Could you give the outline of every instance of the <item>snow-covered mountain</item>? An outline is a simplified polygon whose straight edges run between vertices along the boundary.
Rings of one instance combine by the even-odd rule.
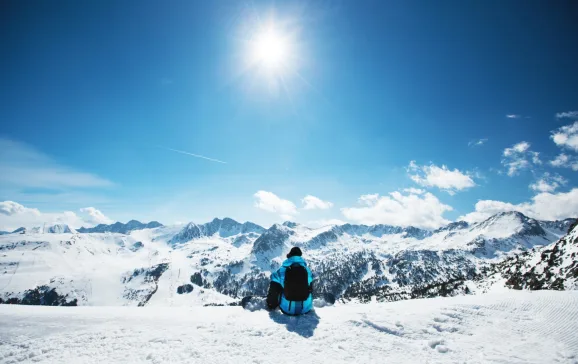
[[[578,220],[570,227],[567,235],[555,242],[542,248],[535,248],[507,258],[503,261],[493,265],[485,270],[481,286],[485,289],[494,285],[502,285],[509,288],[518,289],[541,290],[545,289],[562,290],[578,290]]]
[[[53,234],[76,233],[77,231],[65,224],[59,224],[47,225],[45,224],[41,226],[35,226],[27,229],[23,227],[19,228],[8,234],[15,234],[19,233],[24,234],[26,233],[31,234]]]
[[[68,233],[72,233],[76,232],[76,231],[65,224],[54,224],[56,225],[48,226],[44,226],[43,231],[44,233],[61,234]]]
[[[125,224],[118,222],[108,225],[104,224],[100,224],[94,227],[90,228],[86,228],[82,227],[77,230],[80,233],[103,233],[110,232],[115,233],[128,234],[132,231],[137,230],[157,228],[164,226],[155,220],[145,224],[140,222],[136,220],[131,220]]]
[[[332,293],[343,301],[369,301],[374,295],[378,301],[392,301],[409,298],[462,294],[476,291],[477,283],[485,268],[510,256],[549,245],[564,235],[572,221],[545,222],[532,219],[516,212],[496,214],[481,223],[471,224],[457,222],[433,231],[382,225],[369,226],[346,224],[313,229],[291,222],[276,224],[266,229],[250,222],[240,223],[228,218],[214,220],[205,224],[190,223],[183,226],[165,226],[132,230],[125,233],[78,233],[62,226],[50,228],[50,235],[27,230],[25,234],[0,235],[0,300],[16,303],[98,305],[190,305],[231,303],[248,294],[261,295],[266,294],[270,273],[279,267],[291,247],[300,246],[316,277],[315,295]]]
[[[215,218],[214,220],[206,224],[198,225],[192,222],[188,224],[178,233],[171,238],[169,242],[172,245],[185,243],[198,238],[216,236],[223,238],[235,237],[240,239],[232,243],[241,244],[248,241],[243,238],[248,235],[256,238],[266,230],[262,227],[250,222],[246,222],[242,224],[232,219],[228,218],[221,219]]]

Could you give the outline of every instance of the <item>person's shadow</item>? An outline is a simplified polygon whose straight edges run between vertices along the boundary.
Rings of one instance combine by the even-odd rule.
[[[276,323],[285,325],[287,330],[290,332],[294,332],[301,336],[305,338],[309,338],[313,336],[314,332],[318,325],[320,320],[319,316],[317,315],[315,311],[311,311],[307,314],[296,316],[292,316],[286,315],[278,311],[273,311],[269,313],[270,318]]]

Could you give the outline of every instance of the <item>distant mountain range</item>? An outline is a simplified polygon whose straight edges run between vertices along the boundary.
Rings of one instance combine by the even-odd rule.
[[[241,223],[229,218],[219,219],[203,224],[190,223],[178,226],[164,226],[156,221],[146,224],[133,220],[126,224],[118,223],[74,230],[65,225],[55,225],[16,231],[19,235],[9,234],[0,236],[0,292],[0,302],[35,304],[122,305],[175,305],[232,304],[244,296],[266,294],[271,272],[279,267],[291,247],[299,246],[315,276],[314,294],[318,296],[331,293],[343,302],[353,301],[366,302],[375,297],[379,302],[423,297],[444,296],[481,292],[500,284],[515,289],[576,289],[578,243],[573,219],[557,221],[538,221],[515,211],[497,214],[479,223],[455,222],[435,230],[385,225],[332,225],[314,229],[292,222],[274,225],[266,229],[250,222]]]
[[[142,223],[136,220],[131,220],[125,224],[118,222],[109,225],[101,224],[91,228],[86,228],[82,227],[76,230],[65,224],[58,224],[38,226],[29,228],[21,227],[11,232],[0,231],[0,235],[14,234],[19,233],[43,233],[47,234],[52,233],[56,234],[69,233],[105,233],[109,232],[113,233],[128,234],[132,231],[162,227],[163,225],[155,220],[148,223]]]
[[[0,235],[15,234],[20,233],[24,234],[25,233],[52,233],[56,234],[69,233],[75,233],[76,231],[65,224],[55,224],[53,225],[46,225],[33,227],[28,229],[23,227],[18,228],[11,232],[0,232]]]
[[[152,221],[148,223],[142,223],[136,220],[131,220],[125,224],[118,222],[108,225],[104,224],[100,224],[94,227],[90,228],[86,228],[82,227],[76,230],[80,233],[106,233],[108,232],[124,234],[128,234],[133,231],[137,230],[157,228],[163,226],[162,224],[156,221]]]

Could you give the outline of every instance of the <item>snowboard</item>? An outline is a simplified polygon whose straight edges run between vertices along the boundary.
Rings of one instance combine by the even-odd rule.
[[[332,305],[335,303],[336,299],[334,295],[330,293],[325,293],[320,297],[314,298],[313,303],[314,307],[322,307]]]
[[[245,296],[241,301],[241,305],[243,308],[253,312],[259,310],[267,310],[266,296]],[[330,293],[325,293],[322,297],[318,297],[313,299],[313,305],[315,308],[319,308],[332,305],[335,303],[336,299],[334,295]]]
[[[245,309],[252,311],[263,310],[267,309],[266,296],[245,296],[241,301],[241,306]]]

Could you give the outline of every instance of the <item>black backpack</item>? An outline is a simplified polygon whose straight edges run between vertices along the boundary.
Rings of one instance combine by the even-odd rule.
[[[303,266],[297,263],[293,263],[290,267],[287,268],[285,272],[284,289],[284,294],[285,298],[289,301],[304,301],[308,299],[310,293],[310,289],[308,281],[308,274],[307,269]]]

